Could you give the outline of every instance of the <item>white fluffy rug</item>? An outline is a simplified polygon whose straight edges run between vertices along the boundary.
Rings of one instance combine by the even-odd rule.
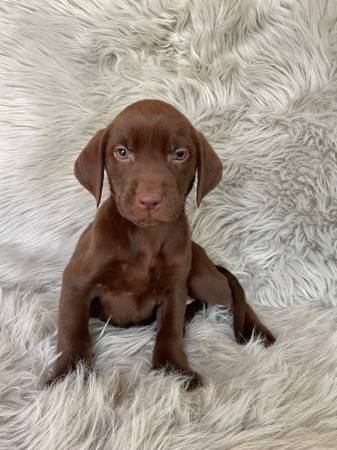
[[[0,280],[2,291],[0,313],[0,450],[46,450],[184,450],[337,449],[337,13],[336,0],[134,0],[3,0],[0,5]],[[194,237],[215,260],[235,272],[246,288],[247,296],[279,340],[268,350],[255,340],[243,347],[235,344],[229,315],[215,308],[197,316],[187,329],[186,346],[191,365],[202,374],[206,386],[192,393],[185,393],[178,378],[149,371],[154,337],[154,326],[121,330],[93,321],[97,374],[84,383],[82,370],[52,389],[41,388],[55,356],[56,323],[60,276],[80,233],[95,213],[95,203],[73,177],[73,161],[95,130],[109,122],[127,104],[143,98],[157,98],[170,102],[187,115],[207,136],[224,162],[223,182],[197,209],[192,195],[187,203]]]

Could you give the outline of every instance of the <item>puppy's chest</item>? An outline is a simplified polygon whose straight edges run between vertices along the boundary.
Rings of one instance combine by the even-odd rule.
[[[104,317],[111,317],[111,322],[119,325],[123,325],[140,322],[145,320],[151,315],[161,299],[161,292],[165,283],[164,275],[165,271],[165,258],[161,255],[152,256],[145,252],[140,251],[129,261],[113,261],[106,266],[97,280],[95,284],[95,294],[100,300],[104,313]]]

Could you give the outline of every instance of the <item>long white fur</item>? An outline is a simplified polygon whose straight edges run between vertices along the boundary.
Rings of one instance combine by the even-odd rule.
[[[54,449],[175,450],[335,449],[337,445],[337,262],[336,258],[337,188],[337,3],[333,0],[84,0],[78,3],[70,0],[3,0],[0,7],[0,284],[2,289],[0,313],[0,449],[50,450]],[[97,373],[84,383],[82,369],[51,390],[41,388],[56,356],[57,305],[61,273],[85,224],[95,215],[95,203],[73,177],[73,161],[92,134],[131,102],[144,98],[158,98],[169,102],[185,113],[196,127],[203,131],[224,162],[223,180],[197,210],[193,194],[189,197],[187,207],[194,239],[205,247],[213,260],[235,272],[245,286],[248,298],[279,340],[268,350],[255,340],[243,347],[234,342],[230,316],[216,307],[198,316],[187,329],[186,346],[191,365],[203,375],[205,387],[193,393],[184,392],[180,377],[159,375],[150,371],[155,326],[120,330],[94,321],[91,325]]]

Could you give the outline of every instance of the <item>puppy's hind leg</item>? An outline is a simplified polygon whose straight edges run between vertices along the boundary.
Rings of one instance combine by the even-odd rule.
[[[188,282],[188,291],[190,296],[195,299],[211,304],[216,304],[230,307],[233,312],[234,332],[237,342],[243,344],[250,340],[253,333],[262,337],[266,346],[273,344],[275,339],[271,332],[261,322],[251,307],[246,301],[244,291],[237,278],[225,268],[214,265],[200,246],[192,242],[192,266]]]

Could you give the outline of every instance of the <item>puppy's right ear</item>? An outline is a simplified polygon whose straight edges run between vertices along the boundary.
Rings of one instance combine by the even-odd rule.
[[[105,147],[108,133],[106,129],[101,129],[92,137],[75,162],[74,173],[79,182],[94,196],[98,207],[100,203],[103,185],[104,171]]]

